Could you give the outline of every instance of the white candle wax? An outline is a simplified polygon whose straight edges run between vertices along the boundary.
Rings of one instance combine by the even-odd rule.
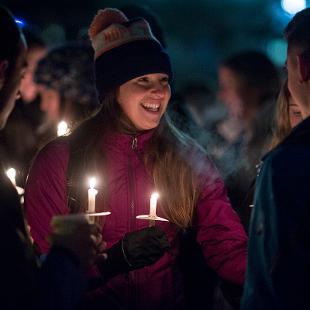
[[[157,201],[159,196],[158,193],[154,193],[151,195],[150,202],[150,214],[148,214],[152,217],[156,217],[156,213]]]
[[[89,182],[90,188],[88,190],[88,208],[87,212],[90,213],[95,213],[95,199],[98,192],[94,187],[96,182],[96,180],[95,178],[91,178]]]

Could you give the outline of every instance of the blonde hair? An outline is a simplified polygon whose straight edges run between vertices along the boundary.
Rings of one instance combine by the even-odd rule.
[[[292,129],[290,121],[289,100],[290,95],[288,90],[287,79],[282,86],[277,100],[274,127],[273,134],[270,146],[270,150],[276,147],[284,138],[288,136]]]
[[[145,165],[152,175],[155,187],[161,194],[161,207],[166,217],[180,228],[185,229],[191,225],[195,208],[200,192],[197,175],[193,168],[193,164],[190,159],[190,154],[189,150],[195,148],[195,142],[175,128],[167,114],[162,120],[160,125],[154,134],[146,150],[144,157],[145,161]]]

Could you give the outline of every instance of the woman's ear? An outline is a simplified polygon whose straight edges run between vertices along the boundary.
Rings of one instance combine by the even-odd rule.
[[[297,63],[298,69],[299,79],[301,83],[309,80],[310,78],[310,59],[302,55],[298,55],[297,58]]]

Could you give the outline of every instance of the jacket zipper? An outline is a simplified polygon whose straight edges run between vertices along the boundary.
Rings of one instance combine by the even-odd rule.
[[[133,157],[134,153],[137,148],[137,137],[133,137],[131,143],[131,151],[129,157],[129,181],[130,203],[130,215],[131,213],[130,220],[130,231],[134,231],[135,229],[135,177],[133,165]],[[130,280],[129,284],[131,288],[130,289],[130,294],[132,298],[130,298],[133,302],[134,303],[129,306],[136,309],[137,303],[136,281],[136,275],[135,271],[131,271],[130,273],[131,275],[129,279]]]
[[[131,145],[131,150],[134,152],[130,152],[129,159],[129,182],[130,200],[131,198],[130,205],[131,212],[130,229],[131,231],[135,230],[135,183],[135,177],[133,165],[132,156],[135,151],[137,147],[137,137],[133,137]]]
[[[131,145],[131,149],[134,150],[137,148],[137,144],[138,140],[137,142],[137,137],[133,137]]]

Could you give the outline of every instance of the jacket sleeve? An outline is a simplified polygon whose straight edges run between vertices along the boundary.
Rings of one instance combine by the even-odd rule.
[[[237,284],[242,285],[244,281],[246,267],[247,251],[247,237],[243,227],[238,216],[232,208],[228,198],[226,192],[223,182],[212,162],[207,162],[201,195],[197,205],[195,220],[194,224],[197,231],[197,240],[201,247],[207,263],[211,268],[217,272],[219,276],[228,281]]]
[[[309,223],[310,213],[309,177],[310,169],[309,158],[307,157],[309,153],[309,148],[301,150],[295,147],[273,160],[270,168],[272,181],[272,197],[274,201],[274,205],[267,205],[272,209],[273,213],[269,213],[274,221],[265,221],[265,230],[269,240],[266,240],[264,252],[265,256],[270,259],[270,270],[272,285],[276,297],[283,309],[309,309],[310,305],[309,296],[310,256],[310,227]],[[276,249],[276,253],[272,257],[270,249]]]
[[[51,231],[50,222],[53,216],[68,213],[67,202],[66,175],[69,152],[69,145],[64,142],[58,142],[54,141],[41,150],[34,162],[27,180],[25,191],[25,212],[28,223],[30,227],[31,234],[37,246],[40,253],[48,253],[49,245],[47,238]]]

